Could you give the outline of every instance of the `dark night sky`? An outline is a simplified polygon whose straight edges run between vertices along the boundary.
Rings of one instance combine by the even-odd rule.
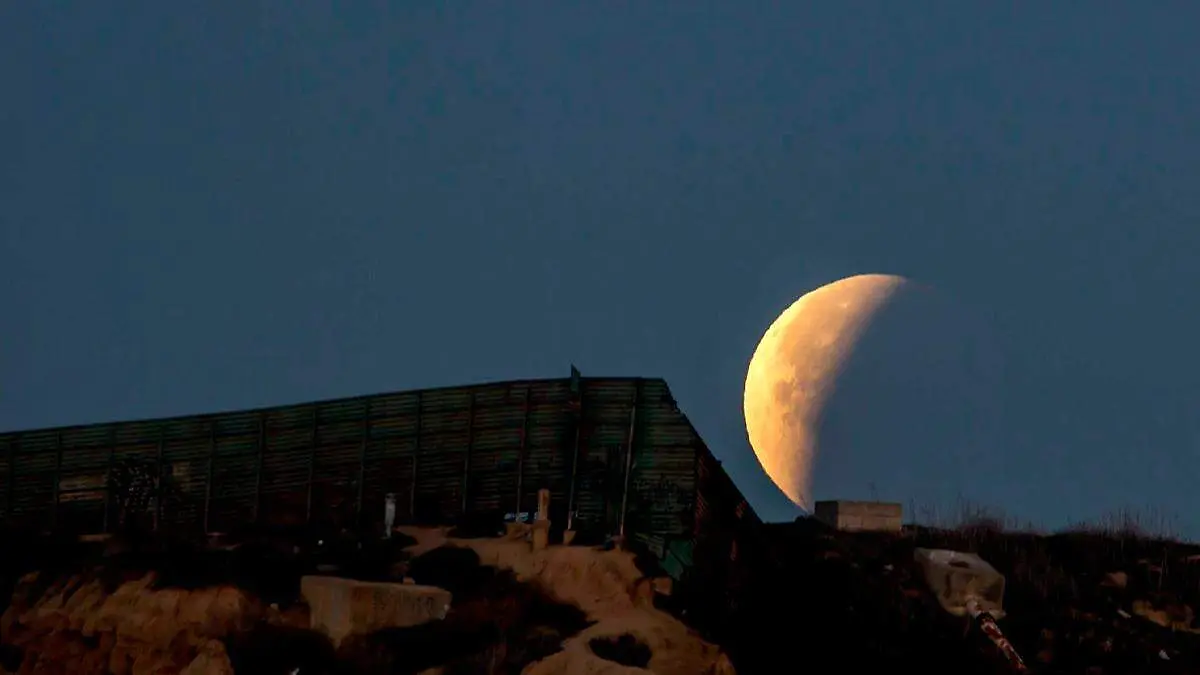
[[[756,466],[741,423],[741,382],[760,332],[792,298],[822,282],[867,270],[905,274],[945,290],[989,316],[1002,357],[1000,456],[981,473],[926,460],[918,448],[897,448],[895,458],[957,492],[1052,526],[1132,505],[1200,534],[1195,485],[1200,472],[1200,328],[1192,298],[1200,280],[1200,7],[1193,2],[1109,3],[826,2],[822,3],[649,2],[341,3],[105,3],[4,2],[0,18],[0,430],[176,414],[497,379],[565,376],[571,362],[586,374],[665,376],[694,423],[765,517],[786,519],[795,513]],[[820,498],[862,489],[846,476],[816,487]]]

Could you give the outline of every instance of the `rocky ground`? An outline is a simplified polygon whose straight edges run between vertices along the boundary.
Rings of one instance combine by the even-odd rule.
[[[912,668],[928,673],[1007,672],[995,650],[962,620],[948,616],[931,596],[912,558],[917,546],[976,552],[1007,576],[1003,629],[1034,673],[1200,673],[1200,629],[1193,609],[1200,605],[1200,547],[1126,532],[1080,532],[1048,536],[1008,532],[987,522],[948,530],[911,528],[899,535],[839,533],[807,519],[790,524],[765,526],[756,541],[739,546],[735,586],[703,588],[690,600],[664,597],[667,588],[649,567],[626,552],[583,546],[554,546],[535,552],[521,537],[460,537],[448,529],[406,529],[390,542],[325,536],[319,545],[266,533],[244,533],[216,546],[197,546],[162,538],[86,543],[9,534],[0,564],[0,598],[11,598],[0,620],[0,669],[15,673],[222,674],[226,673],[285,674],[397,673],[454,675],[503,673],[516,675],[657,673],[671,675],[777,673],[782,668],[815,671]],[[310,628],[309,609],[299,596],[300,577],[320,571],[365,580],[413,581],[450,590],[454,598],[445,620],[352,635],[337,646]]]
[[[727,657],[670,615],[656,608],[654,586],[627,552],[557,545],[535,553],[522,537],[457,538],[445,529],[410,529],[389,542],[328,539],[318,547],[290,546],[277,537],[259,536],[215,548],[190,546],[163,539],[89,545],[76,542],[27,540],[4,562],[12,598],[0,621],[0,668],[19,673],[213,674],[434,673],[608,674],[650,672],[677,675],[733,673]],[[351,636],[335,648],[325,636],[309,629],[309,609],[299,597],[300,576],[321,571],[367,580],[413,581],[450,590],[454,599],[446,619],[408,628],[388,628]]]
[[[1048,536],[1006,532],[995,523],[981,522],[950,530],[909,528],[901,535],[839,533],[808,519],[791,524],[766,526],[759,559],[745,563],[754,571],[720,631],[741,673],[772,672],[773,664],[792,662],[835,664],[843,671],[884,667],[920,669],[923,673],[1008,672],[989,642],[940,609],[912,560],[916,546],[976,552],[1006,576],[1005,618],[998,623],[1033,672],[1095,674],[1200,673],[1200,629],[1193,612],[1200,602],[1200,547],[1141,535],[1133,531],[1085,531]]]

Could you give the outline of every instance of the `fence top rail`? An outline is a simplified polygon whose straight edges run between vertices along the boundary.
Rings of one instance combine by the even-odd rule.
[[[32,434],[63,433],[98,427],[119,427],[138,424],[149,424],[197,422],[230,415],[248,415],[270,413],[305,406],[330,406],[377,400],[399,395],[434,395],[457,391],[468,392],[497,387],[517,388],[569,383],[572,379],[560,377],[486,381],[463,385],[452,385],[419,389],[384,391],[361,395],[242,408],[223,409],[209,412],[93,422],[44,427],[35,427],[0,430],[0,441]],[[580,377],[579,381],[586,383],[599,381],[622,382],[644,381],[665,384],[663,378],[631,377]]]

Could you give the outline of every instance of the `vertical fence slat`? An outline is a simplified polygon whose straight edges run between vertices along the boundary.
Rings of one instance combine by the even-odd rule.
[[[639,398],[640,382],[635,384],[632,403],[629,418],[629,425],[627,434],[622,493],[619,521],[619,536],[625,536],[630,481],[633,463],[634,449],[636,435],[637,413]]]
[[[527,386],[523,398],[523,414],[517,462],[516,494],[515,509],[516,518],[519,519],[522,507],[525,467],[525,461],[528,449],[529,426],[531,406],[530,402],[532,386]]]
[[[202,519],[203,530],[206,535],[211,532],[211,503],[213,495],[214,466],[218,439],[218,430],[216,417],[211,417],[209,421],[209,448],[207,464],[204,501]]]
[[[317,446],[319,439],[319,433],[318,429],[319,419],[319,406],[313,406],[311,425],[309,450],[307,463],[306,508],[305,525],[311,524],[312,517],[313,495],[313,482],[315,475],[315,463]]]
[[[158,426],[158,436],[156,452],[156,466],[155,501],[153,519],[153,530],[158,531],[161,518],[163,513],[162,502],[163,496],[165,436],[166,424],[161,422]]]
[[[361,528],[364,502],[366,471],[366,462],[371,430],[372,399],[368,398],[365,402],[359,451],[359,467],[356,496],[355,519],[356,528]]]
[[[417,392],[416,419],[415,439],[412,457],[411,468],[409,502],[409,513],[410,519],[415,519],[416,515],[415,507],[418,481],[419,457],[421,450],[421,439],[423,415],[423,396],[421,392]]]
[[[461,503],[461,511],[465,516],[468,512],[470,502],[469,500],[471,463],[472,448],[474,440],[474,430],[475,396],[473,390],[469,395],[467,418],[467,440],[464,452]]]
[[[112,511],[113,497],[113,472],[115,461],[116,437],[116,429],[115,425],[110,425],[107,436],[108,454],[104,490],[105,497],[104,501],[103,530],[105,534],[109,533],[111,526],[110,519]]]
[[[573,529],[576,506],[576,498],[578,471],[580,462],[581,428],[583,422],[582,403],[582,392],[578,392],[571,403],[574,431],[572,445],[572,455],[569,480],[566,525],[567,530]]]
[[[253,514],[253,521],[256,525],[261,523],[263,476],[265,456],[267,449],[267,423],[265,411],[258,414],[258,434],[256,444],[256,463],[255,488]]]
[[[53,478],[53,504],[51,514],[51,529],[57,527],[59,521],[59,517],[61,481],[61,473],[63,456],[62,435],[60,431],[55,437],[55,466]]]
[[[14,520],[13,515],[13,510],[15,502],[14,498],[16,465],[16,455],[20,440],[20,436],[14,436],[9,440],[7,451],[8,468],[7,483],[6,508],[6,522],[11,524]]]

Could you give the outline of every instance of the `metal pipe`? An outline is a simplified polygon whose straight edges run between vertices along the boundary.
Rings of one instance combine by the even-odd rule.
[[[637,418],[637,408],[639,403],[640,379],[634,386],[627,437],[622,494],[619,527],[619,536],[625,536],[629,491],[632,468]]]

